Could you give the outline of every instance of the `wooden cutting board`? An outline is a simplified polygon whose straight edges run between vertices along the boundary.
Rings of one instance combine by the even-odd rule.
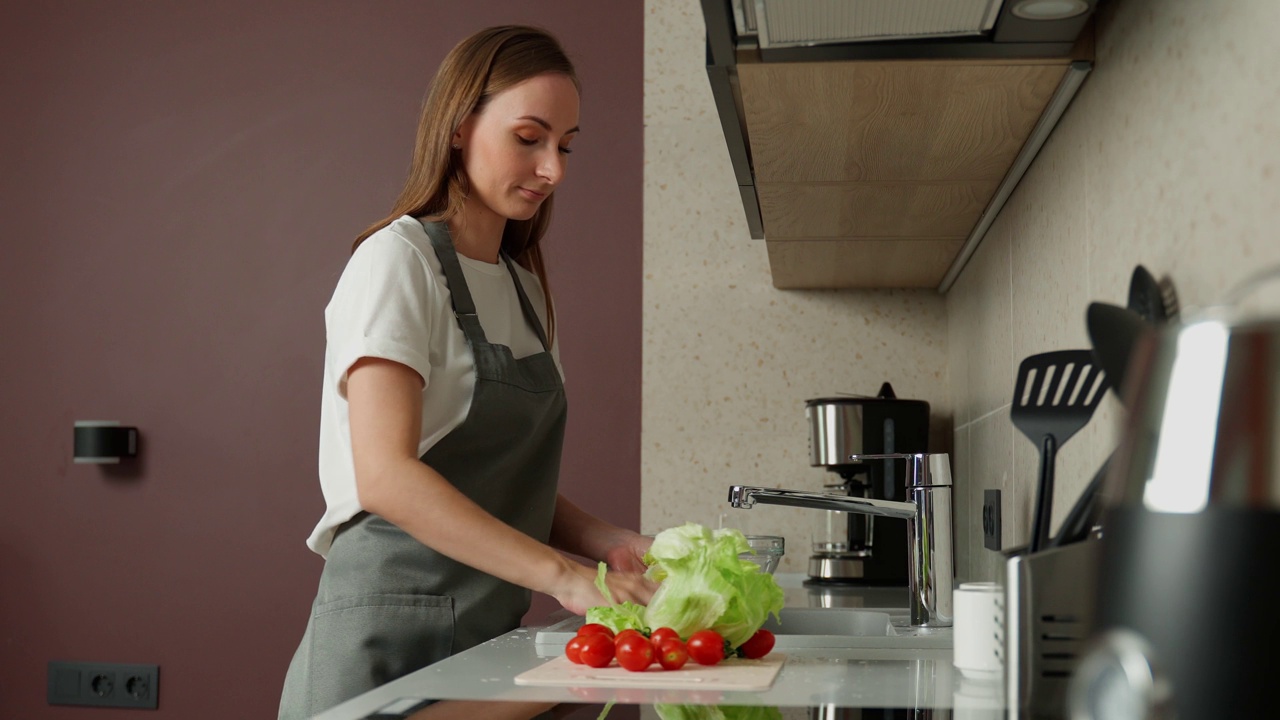
[[[727,659],[714,666],[703,666],[690,662],[679,670],[667,671],[655,664],[645,671],[639,672],[628,671],[614,663],[604,668],[593,668],[572,663],[562,655],[515,677],[516,685],[537,686],[591,687],[626,687],[656,689],[738,690],[766,690],[771,686],[785,660],[785,654],[771,653],[768,657],[756,660],[735,658]]]

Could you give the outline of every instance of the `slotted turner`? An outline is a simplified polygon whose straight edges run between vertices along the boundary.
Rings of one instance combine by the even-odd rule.
[[[1040,472],[1029,552],[1037,552],[1048,544],[1053,494],[1055,460],[1058,449],[1087,424],[1108,387],[1107,378],[1089,350],[1064,350],[1034,355],[1024,359],[1019,367],[1011,413],[1013,424],[1040,449]]]

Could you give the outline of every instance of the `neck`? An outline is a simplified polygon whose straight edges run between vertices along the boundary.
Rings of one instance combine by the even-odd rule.
[[[498,262],[504,228],[507,220],[486,208],[477,209],[475,203],[464,203],[462,212],[448,221],[449,230],[453,240],[456,252],[472,259],[494,264]]]

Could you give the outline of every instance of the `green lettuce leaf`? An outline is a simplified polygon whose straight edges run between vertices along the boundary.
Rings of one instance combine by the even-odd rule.
[[[732,529],[711,530],[694,522],[658,533],[644,560],[650,565],[647,575],[661,584],[644,613],[644,622],[649,628],[670,627],[684,638],[697,631],[710,628],[718,632],[735,648],[748,640],[764,623],[770,614],[777,616],[784,604],[784,594],[771,575],[765,573],[754,563],[740,558],[739,554],[751,551],[742,532]]]
[[[770,614],[777,617],[784,604],[784,594],[771,575],[763,572],[756,563],[738,557],[751,549],[742,533],[734,529],[711,530],[694,522],[660,532],[643,559],[649,567],[645,575],[660,584],[647,608],[630,602],[615,604],[605,581],[607,565],[599,563],[596,586],[610,605],[589,609],[585,621],[603,624],[616,633],[628,628],[644,631],[669,626],[685,639],[699,630],[710,629],[720,633],[734,649],[747,641],[764,623]]]
[[[781,720],[782,716],[778,708],[770,706],[719,706],[655,704],[653,708],[662,720]]]
[[[598,566],[597,578],[595,584],[610,605],[594,607],[589,609],[586,616],[586,623],[598,623],[610,628],[615,634],[627,628],[643,631],[647,631],[644,621],[645,607],[628,601],[618,604],[614,604],[612,595],[606,583],[607,563],[601,562]]]

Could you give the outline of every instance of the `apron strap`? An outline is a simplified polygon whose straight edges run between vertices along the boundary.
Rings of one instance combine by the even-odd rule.
[[[535,331],[539,338],[545,351],[550,352],[550,346],[541,321],[526,294],[521,281],[514,266],[513,262],[505,252],[501,254],[511,274],[525,318]]]
[[[430,239],[433,247],[440,262],[449,288],[456,319],[468,340],[473,346],[477,343],[488,344],[487,339],[478,317],[475,306],[460,265],[447,226],[443,223],[420,220]]]

